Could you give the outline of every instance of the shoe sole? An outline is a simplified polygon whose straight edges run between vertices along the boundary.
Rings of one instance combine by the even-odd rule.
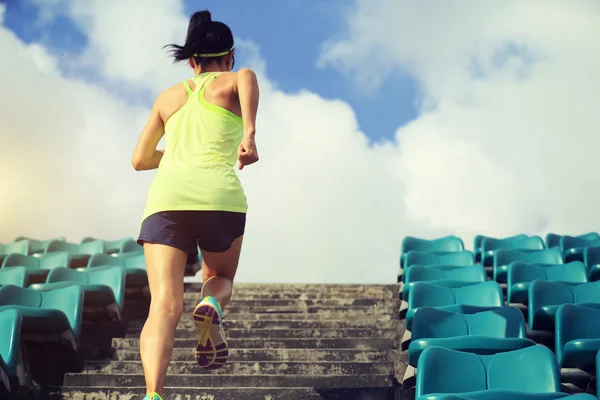
[[[227,362],[228,354],[228,346],[221,329],[221,321],[217,311],[211,304],[201,303],[195,309],[193,313],[194,323],[198,332],[199,338],[195,353],[195,357],[197,362],[200,367],[208,369],[217,369],[222,367]]]

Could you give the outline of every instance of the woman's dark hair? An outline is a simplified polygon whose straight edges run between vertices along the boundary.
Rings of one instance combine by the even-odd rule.
[[[170,48],[172,56],[176,62],[186,60],[193,57],[197,65],[205,65],[215,61],[219,61],[223,59],[224,55],[220,56],[201,56],[201,54],[215,54],[227,52],[228,53],[233,49],[234,43],[233,35],[231,29],[224,23],[217,21],[212,21],[211,14],[208,10],[195,12],[191,17],[188,28],[186,40],[184,45],[171,44],[164,46]]]

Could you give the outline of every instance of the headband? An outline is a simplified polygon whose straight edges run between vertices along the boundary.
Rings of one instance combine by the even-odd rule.
[[[207,53],[197,54],[193,54],[194,57],[218,57],[223,56],[228,54],[234,50],[234,46],[233,46],[228,50],[223,52],[217,53]]]

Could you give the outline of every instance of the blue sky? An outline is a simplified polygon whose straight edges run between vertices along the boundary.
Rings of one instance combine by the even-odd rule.
[[[417,89],[413,80],[399,72],[371,94],[364,93],[352,82],[351,78],[330,67],[320,68],[315,65],[324,42],[342,31],[346,14],[354,4],[354,0],[295,0],[260,2],[249,2],[245,0],[219,1],[202,1],[202,8],[210,9],[214,19],[223,21],[231,27],[236,37],[252,40],[260,46],[262,57],[266,60],[269,77],[274,80],[281,89],[292,93],[302,89],[307,89],[326,98],[339,98],[350,104],[357,115],[361,129],[374,141],[392,138],[396,129],[416,116],[414,101]],[[80,53],[86,43],[86,38],[68,18],[61,16],[48,25],[37,24],[38,8],[32,1],[0,0],[8,5],[4,24],[26,42],[41,42],[56,54]],[[186,1],[185,11],[190,14],[197,10],[198,1]],[[378,65],[364,65],[376,74]],[[239,54],[237,58],[243,62],[243,54]]]

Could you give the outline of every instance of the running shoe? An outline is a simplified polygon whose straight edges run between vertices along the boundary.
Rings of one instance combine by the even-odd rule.
[[[208,369],[217,369],[222,367],[227,362],[228,354],[228,347],[224,335],[222,311],[219,303],[213,296],[205,296],[196,307],[193,313],[194,322],[198,331],[199,338],[195,354],[196,360],[200,367]]]
[[[157,393],[155,392],[151,392],[153,393],[147,394],[144,398],[144,400],[163,400],[161,396]]]

